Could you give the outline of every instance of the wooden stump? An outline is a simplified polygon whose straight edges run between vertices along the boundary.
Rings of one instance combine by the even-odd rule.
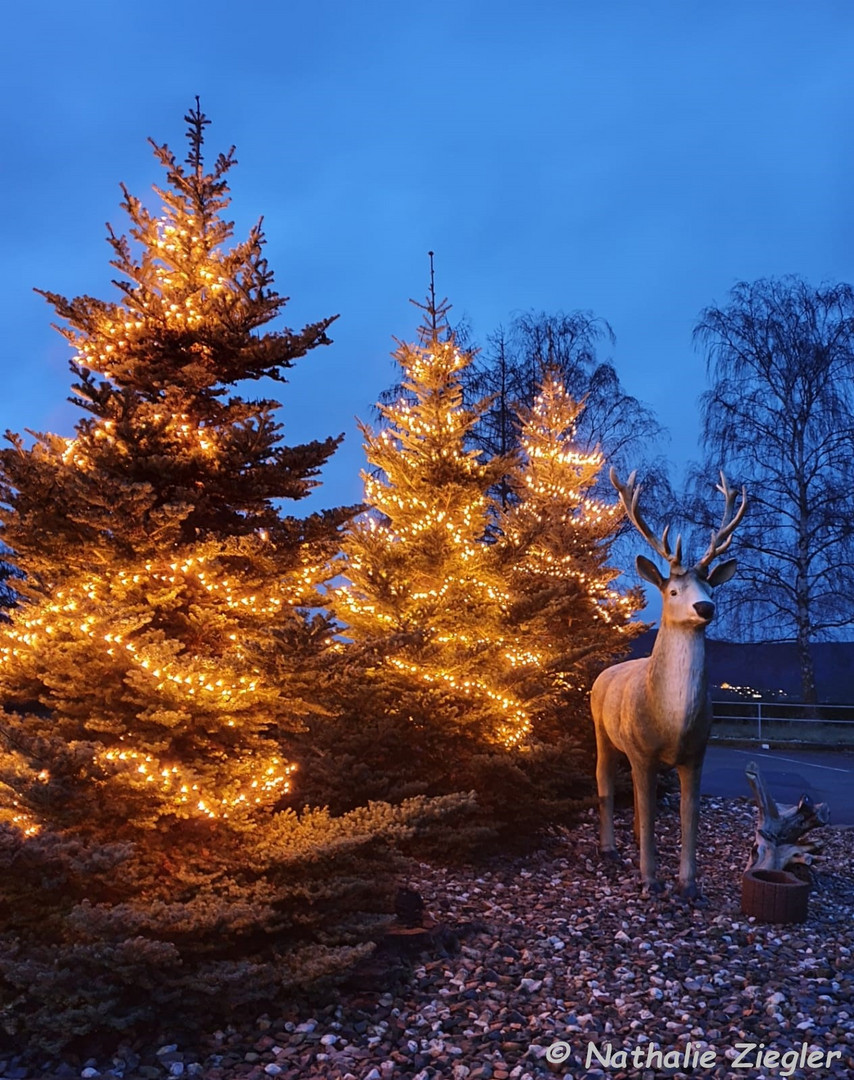
[[[805,834],[813,829],[827,824],[830,819],[829,809],[825,803],[816,804],[806,793],[796,806],[779,808],[767,789],[758,767],[754,762],[750,762],[744,771],[753,791],[758,810],[755,840],[747,870],[783,871],[791,864],[810,865],[816,852],[822,848],[820,842],[806,838]]]
[[[443,947],[443,942],[450,940],[453,936],[446,927],[438,923],[426,910],[423,898],[417,891],[407,886],[399,887],[395,900],[396,921],[387,930],[379,946],[385,952],[396,956],[411,957],[428,950],[437,954]]]
[[[742,914],[755,916],[759,921],[770,923],[800,923],[806,921],[808,909],[809,884],[801,881],[791,873],[781,870],[750,869],[744,873],[742,881]]]

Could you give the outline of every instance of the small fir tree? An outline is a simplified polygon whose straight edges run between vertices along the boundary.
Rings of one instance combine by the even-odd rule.
[[[639,589],[619,592],[612,585],[619,571],[607,565],[609,549],[621,522],[620,504],[604,504],[593,495],[604,462],[601,452],[578,449],[575,439],[577,422],[584,406],[569,394],[557,369],[547,370],[532,406],[518,409],[520,454],[509,475],[510,496],[498,514],[498,551],[505,570],[511,602],[509,609],[513,637],[523,643],[514,656],[521,680],[520,692],[540,722],[537,730],[578,731],[579,713],[586,713],[586,697],[593,675],[645,627],[630,620],[644,603]]]
[[[131,239],[109,232],[121,302],[44,294],[67,324],[62,332],[73,345],[74,403],[87,413],[72,438],[37,433],[30,448],[15,434],[0,455],[4,558],[24,573],[10,623],[0,628],[0,688],[5,708],[0,725],[0,904],[4,922],[0,964],[0,1020],[17,1041],[28,1034],[58,1043],[91,1029],[154,1021],[164,1009],[215,1011],[272,996],[291,983],[331,971],[363,949],[366,914],[384,908],[390,881],[386,838],[404,832],[421,808],[363,810],[341,822],[320,811],[300,817],[282,808],[293,770],[281,743],[313,711],[316,665],[331,642],[331,623],[317,613],[320,585],[332,578],[341,528],[354,511],[340,508],[300,519],[282,514],[277,502],[305,497],[339,439],[283,446],[272,400],[246,400],[234,391],[243,380],[278,379],[300,357],[328,341],[329,318],[298,331],[263,329],[284,307],[264,257],[260,222],[243,242],[231,244],[226,176],[235,162],[233,149],[206,172],[202,152],[206,119],[196,104],[187,117],[189,154],[182,165],[165,145],[152,144],[167,176],[159,217],[123,188]]]
[[[344,634],[358,645],[375,647],[380,655],[380,682],[399,680],[400,725],[417,724],[416,715],[431,716],[441,738],[452,740],[461,734],[483,744],[514,745],[524,738],[530,725],[525,709],[506,684],[507,666],[502,612],[506,597],[491,547],[484,542],[491,510],[488,492],[506,467],[504,461],[481,462],[479,452],[466,449],[467,436],[481,408],[463,406],[461,373],[472,357],[458,348],[447,323],[448,302],[437,302],[432,288],[426,305],[416,305],[427,314],[416,344],[401,344],[394,355],[403,373],[402,394],[396,402],[379,406],[385,425],[377,432],[362,424],[368,461],[373,471],[363,473],[367,512],[351,525],[345,544],[347,585],[335,591],[335,610],[345,624]],[[418,706],[411,704],[412,692],[421,700]]]

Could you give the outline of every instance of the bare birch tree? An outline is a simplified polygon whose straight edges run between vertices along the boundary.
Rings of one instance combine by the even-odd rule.
[[[747,485],[752,507],[738,538],[739,573],[721,627],[739,640],[796,640],[804,700],[812,704],[818,700],[810,643],[837,636],[854,623],[854,289],[846,284],[829,284],[814,288],[797,276],[736,284],[726,306],[705,308],[694,331],[695,340],[705,351],[711,387],[701,398],[705,460],[695,475],[708,484],[709,469],[725,468],[734,483]],[[693,521],[712,527],[702,516],[707,499],[701,483],[694,479]]]

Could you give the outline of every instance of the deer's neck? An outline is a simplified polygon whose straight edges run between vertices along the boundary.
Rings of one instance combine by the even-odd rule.
[[[647,678],[651,699],[659,704],[661,715],[679,724],[691,723],[692,719],[703,712],[707,690],[704,628],[691,629],[663,626],[659,630],[648,667]]]

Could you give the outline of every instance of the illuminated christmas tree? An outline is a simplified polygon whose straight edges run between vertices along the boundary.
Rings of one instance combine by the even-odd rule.
[[[487,743],[509,746],[520,742],[529,728],[529,716],[506,682],[510,669],[504,654],[503,611],[506,595],[490,544],[484,543],[491,509],[488,491],[505,470],[504,461],[481,462],[479,452],[466,450],[466,438],[480,411],[463,405],[460,374],[472,357],[458,348],[446,322],[447,302],[437,303],[433,289],[423,310],[427,316],[416,344],[401,344],[394,355],[404,375],[399,400],[379,406],[385,424],[377,433],[362,425],[370,471],[363,474],[367,512],[352,525],[345,545],[347,559],[344,572],[350,584],[336,592],[336,612],[345,624],[344,634],[358,644],[373,643],[383,655],[378,674],[387,683],[390,671],[400,676],[399,724],[418,723],[417,716],[431,715],[449,740],[461,732]],[[421,696],[420,705],[407,705],[407,686]]]
[[[303,498],[339,439],[288,448],[281,444],[274,401],[227,396],[239,379],[277,378],[308,350],[327,343],[328,318],[296,334],[284,330],[255,333],[284,307],[263,257],[260,225],[245,242],[227,248],[232,226],[219,216],[229,203],[225,178],[234,154],[220,156],[211,174],[203,171],[202,146],[205,118],[196,110],[188,116],[190,152],[184,167],[165,146],[155,150],[168,175],[161,216],[154,216],[126,191],[123,205],[131,220],[131,241],[109,232],[123,298],[117,303],[45,294],[69,326],[62,331],[74,347],[74,403],[88,413],[70,439],[38,434],[30,450],[17,435],[0,457],[5,505],[3,536],[28,579],[19,587],[27,602],[3,637],[1,679],[7,708],[38,702],[45,712],[22,725],[23,739],[92,740],[100,745],[81,774],[52,778],[64,787],[64,822],[93,824],[93,808],[74,794],[96,781],[112,821],[119,798],[134,829],[180,818],[244,817],[273,806],[290,781],[275,734],[295,726],[306,705],[303,666],[328,636],[328,625],[303,613],[318,604],[317,585],[328,579],[346,509],[301,520],[282,516],[274,500]],[[21,797],[37,828],[41,797]]]
[[[498,514],[499,552],[507,577],[512,633],[521,644],[514,656],[521,680],[520,691],[540,719],[557,730],[566,729],[567,704],[573,701],[586,712],[584,700],[592,676],[645,627],[629,620],[644,603],[639,591],[618,592],[612,584],[619,572],[607,565],[610,545],[620,524],[619,503],[603,504],[592,495],[604,462],[601,453],[578,450],[575,440],[576,424],[584,406],[566,390],[559,372],[548,370],[531,407],[518,409],[520,455],[508,478],[512,495]]]
[[[86,413],[72,438],[37,433],[30,447],[17,435],[0,455],[4,559],[25,573],[25,580],[7,579],[21,595],[8,625],[0,626],[0,809],[0,905],[6,937],[0,960],[0,1018],[8,1034],[51,1031],[54,1041],[100,1026],[121,1028],[167,1009],[222,1008],[274,995],[290,982],[340,966],[365,937],[363,914],[383,908],[391,864],[382,838],[403,829],[406,813],[379,808],[342,821],[281,809],[293,779],[281,742],[312,710],[316,664],[331,643],[330,622],[317,614],[320,586],[334,575],[340,529],[354,511],[340,508],[300,519],[283,514],[277,502],[305,497],[340,440],[331,438],[295,447],[282,445],[273,400],[246,400],[236,392],[245,380],[278,379],[299,357],[327,342],[328,318],[297,332],[264,328],[284,307],[264,258],[260,223],[243,242],[231,244],[226,176],[235,162],[233,148],[206,171],[202,156],[205,118],[197,106],[188,116],[189,157],[181,165],[167,147],[151,144],[167,175],[157,216],[123,188],[131,238],[108,233],[122,299],[117,303],[44,293],[66,324],[62,332],[73,346],[74,402]]]

